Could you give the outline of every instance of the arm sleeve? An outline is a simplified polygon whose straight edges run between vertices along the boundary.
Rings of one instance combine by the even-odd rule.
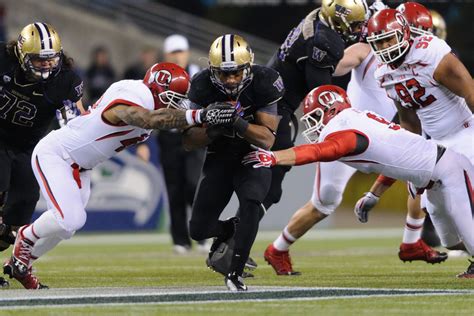
[[[328,137],[323,142],[315,144],[302,145],[293,148],[296,157],[295,161],[295,165],[300,165],[307,164],[312,162],[321,161],[327,162],[336,160],[352,153],[357,149],[357,134],[352,131],[343,131],[345,132],[338,133]]]
[[[305,76],[307,88],[310,90],[317,87],[322,85],[331,84],[331,77],[332,69],[330,68],[319,68],[317,67],[313,64],[308,62],[305,66]]]

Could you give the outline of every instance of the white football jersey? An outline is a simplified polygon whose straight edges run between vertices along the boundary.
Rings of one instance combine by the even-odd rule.
[[[442,58],[451,52],[451,48],[445,41],[433,36],[421,36],[414,39],[413,43],[404,59],[402,65],[395,69],[386,64],[380,64],[375,72],[375,76],[381,86],[385,88],[389,97],[401,103],[403,107],[415,109],[421,123],[423,131],[435,139],[440,139],[463,128],[463,124],[472,119],[472,114],[463,98],[456,95],[433,79],[433,75]]]
[[[107,160],[126,147],[146,140],[149,136],[152,130],[148,130],[138,127],[122,124],[116,125],[109,122],[102,115],[104,111],[118,104],[123,104],[131,106],[139,106],[149,110],[154,110],[154,100],[151,92],[147,86],[140,80],[122,80],[111,85],[102,96],[94,105],[87,114],[82,115],[69,121],[67,125],[60,129],[52,132],[54,136],[62,146],[73,161],[83,168],[90,169],[94,167],[101,162]]]
[[[425,187],[430,181],[436,163],[437,147],[435,141],[427,140],[420,136],[402,129],[399,125],[389,122],[374,112],[366,111],[361,111],[351,108],[342,111],[323,128],[319,140],[323,141],[328,135],[345,130],[351,130],[366,136],[369,142],[368,148],[361,154],[343,157],[338,160],[365,173],[378,173],[393,178],[412,182],[416,187]]]
[[[359,66],[353,69],[351,73],[351,79],[347,88],[347,92],[353,108],[361,110],[366,110],[375,112],[389,120],[393,119],[397,112],[396,107],[392,99],[388,98],[384,88],[380,87],[374,76],[374,73],[377,67],[377,62],[375,56],[371,50],[370,52]]]

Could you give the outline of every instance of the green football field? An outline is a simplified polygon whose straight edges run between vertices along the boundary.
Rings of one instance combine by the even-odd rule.
[[[19,284],[12,280],[10,288],[0,290],[0,315],[48,315],[211,315],[335,315],[474,315],[474,280],[460,280],[455,278],[456,274],[465,270],[469,264],[466,258],[451,258],[442,264],[432,265],[420,262],[402,263],[397,257],[400,229],[366,230],[330,230],[314,231],[294,245],[292,252],[295,269],[302,272],[301,276],[276,276],[271,268],[263,260],[262,253],[266,246],[278,233],[267,232],[260,234],[251,255],[259,264],[254,277],[246,281],[250,291],[246,293],[229,293],[226,289],[221,276],[207,269],[204,264],[205,255],[194,252],[186,256],[173,254],[168,236],[159,234],[79,235],[66,242],[37,262],[36,272],[41,281],[49,286],[51,290],[33,291],[21,290]],[[6,259],[7,254],[2,252],[2,260]]]

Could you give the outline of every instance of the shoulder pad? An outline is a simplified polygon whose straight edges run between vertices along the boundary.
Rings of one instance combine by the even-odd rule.
[[[253,81],[254,90],[257,97],[258,106],[265,106],[278,100],[282,97],[285,91],[282,78],[279,73],[275,70],[271,68],[263,66],[257,65],[252,65],[252,71],[254,76]]]
[[[317,22],[315,25],[315,34],[312,41],[308,41],[307,52],[309,61],[318,67],[327,68],[335,68],[337,64],[344,54],[345,44],[344,42],[337,33],[325,25],[321,22]]]
[[[415,38],[413,42],[404,62],[408,64],[423,63],[433,65],[436,69],[436,67],[444,56],[452,51],[451,47],[443,40],[435,36],[424,35]]]
[[[189,90],[188,95],[189,100],[201,106],[205,106],[212,102],[210,99],[212,95],[215,90],[214,86],[211,81],[210,76],[210,70],[206,68],[200,71],[194,75],[191,81],[191,85]]]

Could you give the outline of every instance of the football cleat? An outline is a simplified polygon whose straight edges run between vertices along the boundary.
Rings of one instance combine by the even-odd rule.
[[[474,279],[474,260],[467,260],[471,263],[470,264],[466,271],[457,275],[457,278],[470,278]]]
[[[27,274],[30,264],[31,260],[31,253],[33,249],[34,243],[30,240],[24,236],[23,231],[28,225],[21,227],[18,232],[13,249],[12,260],[12,266],[15,270],[15,274],[20,275]]]
[[[258,266],[256,262],[250,257],[249,256],[245,264],[245,268],[249,270],[255,270]]]
[[[0,277],[0,288],[5,288],[9,287],[9,282],[2,277]]]
[[[409,244],[403,243],[400,245],[400,249],[398,254],[400,259],[405,262],[409,260],[409,262],[418,260],[433,264],[438,263],[445,261],[448,257],[447,253],[437,251],[428,246],[421,238],[415,243]]]
[[[221,242],[214,251],[210,252],[208,257],[206,261],[208,268],[225,276],[227,275],[230,269],[231,264],[234,251],[234,239],[230,239],[226,242]]]
[[[275,271],[277,275],[287,275],[291,276],[296,275],[301,275],[301,273],[293,270],[291,259],[290,254],[289,256],[289,251],[280,251],[274,248],[272,243],[266,249],[264,253],[264,257],[265,261],[272,266]]]
[[[225,278],[225,283],[228,289],[233,292],[243,291],[247,291],[248,290],[247,286],[243,283],[243,278],[235,272],[233,272],[228,274]]]
[[[3,272],[11,278],[15,279],[21,283],[25,289],[30,289],[34,290],[41,289],[48,289],[49,287],[45,285],[41,284],[36,276],[32,274],[32,269],[30,266],[27,271],[27,272],[23,274],[19,274],[16,272],[17,270],[13,262],[13,257],[5,263],[3,268]]]

